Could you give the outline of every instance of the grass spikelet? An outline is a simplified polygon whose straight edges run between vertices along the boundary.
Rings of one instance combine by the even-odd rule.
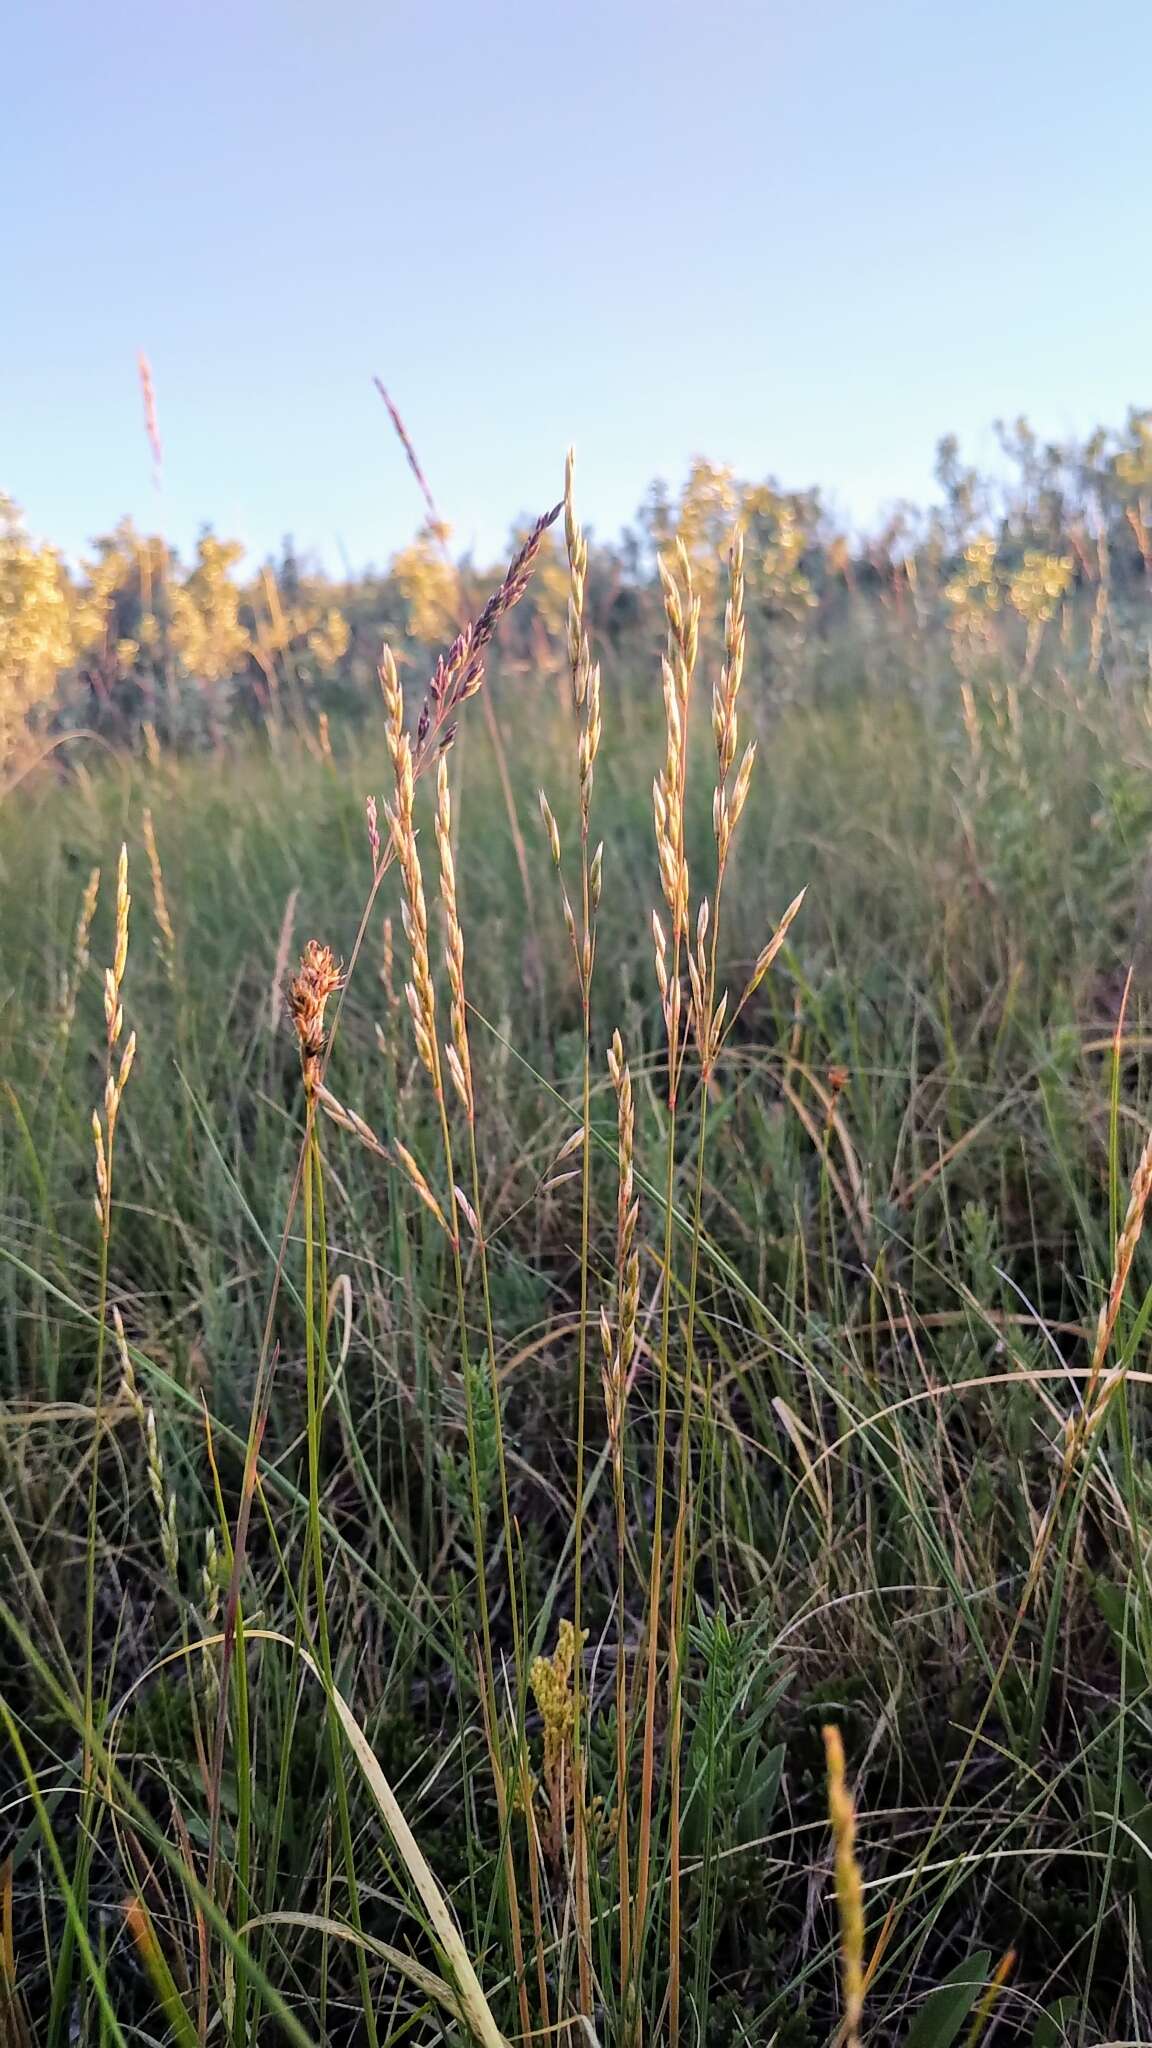
[[[450,1227],[444,1213],[419,1165],[409,1150],[397,1138],[393,1147],[396,1157],[404,1171],[415,1193],[435,1218],[448,1237],[455,1239],[455,1234]]]
[[[1009,1948],[1002,1957],[996,1968],[985,1992],[979,2003],[972,2025],[965,2037],[963,2048],[976,2048],[984,2035],[1017,1961],[1016,1950]]]
[[[178,1990],[170,1968],[162,1950],[150,1916],[141,1897],[132,1897],[124,1905],[125,1922],[178,2048],[197,2048],[197,2032]]]
[[[548,838],[550,850],[554,866],[560,869],[562,856],[560,839],[557,825],[545,793],[542,788],[538,794],[539,808]]]
[[[163,453],[158,421],[154,383],[150,362],[146,354],[141,350],[137,360],[145,429],[153,461],[153,482],[159,489],[163,465]]]
[[[435,829],[440,868],[440,888],[445,924],[445,959],[449,982],[452,1041],[449,1048],[453,1077],[470,1121],[474,1118],[474,1098],[464,990],[464,942],[458,904],[452,836],[451,804],[446,761],[442,755],[437,766],[437,794]]]
[[[1152,1191],[1152,1131],[1145,1140],[1130,1186],[1129,1198],[1116,1245],[1108,1293],[1098,1312],[1091,1361],[1080,1410],[1067,1426],[1064,1462],[1065,1475],[1070,1471],[1087,1437],[1101,1425],[1122,1375],[1119,1371],[1104,1376],[1104,1367],[1127,1286],[1135,1253],[1143,1232],[1147,1208]]]
[[[145,806],[142,821],[144,840],[151,878],[154,917],[156,921],[158,940],[166,975],[171,986],[175,984],[176,952],[176,940],[169,909],[151,809]]]
[[[417,773],[433,755],[449,746],[454,735],[454,714],[482,687],[487,651],[502,617],[519,602],[528,586],[545,533],[562,511],[562,500],[537,520],[500,583],[474,621],[468,624],[437,663],[417,722],[415,754]]]
[[[358,1113],[341,1103],[324,1082],[318,1082],[315,1088],[315,1100],[332,1122],[357,1137],[364,1147],[386,1161],[390,1156],[387,1149],[369,1125]]]
[[[581,720],[578,744],[579,797],[583,837],[587,836],[596,758],[602,735],[599,664],[592,661],[586,622],[586,582],[588,562],[588,547],[574,510],[574,451],[569,449],[566,463],[564,509],[566,543],[569,563],[568,648],[574,703]]]
[[[74,1025],[78,993],[90,961],[90,935],[98,899],[101,874],[99,867],[92,867],[86,885],[74,934],[70,969],[62,978],[59,1030],[60,1039],[67,1041]]]
[[[174,1587],[178,1582],[179,1544],[175,1493],[167,1486],[163,1458],[158,1439],[154,1407],[144,1401],[139,1391],[119,1309],[114,1304],[112,1314],[121,1370],[119,1398],[131,1411],[138,1423],[145,1446],[148,1482],[159,1525],[162,1556],[171,1581]]]
[[[746,644],[744,609],[744,535],[738,530],[734,536],[729,557],[730,583],[725,615],[724,640],[725,658],[713,691],[712,724],[718,764],[718,787],[723,788],[735,759],[738,736],[737,702],[743,678]]]
[[[414,798],[414,770],[410,742],[400,723],[399,685],[386,690],[389,719],[389,742],[392,750],[395,779],[395,799],[386,814],[393,850],[401,872],[403,889],[402,920],[409,947],[412,975],[405,988],[418,1054],[439,1092],[440,1080],[439,1057],[436,1042],[436,1000],[430,962],[427,909],[413,814]],[[390,674],[395,678],[394,663]]]
[[[803,903],[806,891],[802,889],[788,906],[773,936],[760,952],[734,1015],[738,1014],[762,983],[785,941],[791,926]]]
[[[104,1009],[106,1033],[106,1076],[103,1099],[104,1119],[102,1127],[99,1112],[93,1111],[92,1126],[96,1151],[97,1215],[105,1242],[110,1229],[112,1169],[115,1132],[125,1088],[135,1058],[136,1034],[131,1032],[117,1062],[115,1055],[122,1033],[124,1018],[122,990],[128,955],[130,897],[128,889],[127,848],[122,845],[118,865],[113,964],[104,973]]]

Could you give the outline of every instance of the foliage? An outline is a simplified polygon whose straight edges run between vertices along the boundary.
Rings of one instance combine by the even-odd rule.
[[[7,986],[0,1016],[0,1712],[5,1726],[0,2019],[20,2048],[91,2039],[352,2044],[593,2034],[602,2044],[799,2043],[867,2042],[1105,2043],[1149,2038],[1152,1607],[1148,1597],[1149,1064],[1149,618],[1138,579],[1078,606],[1076,549],[976,528],[938,568],[808,555],[794,690],[778,691],[782,624],[757,595],[759,530],[726,563],[709,622],[690,549],[668,546],[657,593],[585,541],[568,506],[569,612],[555,650],[564,697],[521,672],[532,595],[504,620],[486,721],[462,698],[468,655],[448,655],[421,719],[388,659],[373,700],[318,732],[323,593],[289,553],[231,607],[227,551],[199,556],[202,633],[242,630],[277,679],[266,724],[110,753],[86,738],[24,778],[0,811]],[[101,631],[85,627],[93,676],[151,585],[157,703],[165,707],[179,564],[121,533]],[[364,615],[350,602],[346,662],[354,678]],[[635,651],[662,618],[665,670]],[[948,619],[980,617],[979,657]]]
[[[28,716],[39,710],[54,693],[58,672],[69,663],[73,646],[67,584],[61,559],[52,547],[34,545],[29,538],[18,510],[11,500],[0,494],[0,768],[16,746]]]
[[[593,550],[595,624],[612,651],[629,664],[642,659],[660,625],[655,556],[678,542],[690,562],[707,644],[716,645],[722,624],[724,568],[732,528],[744,530],[746,603],[764,650],[790,684],[802,672],[804,647],[838,629],[851,609],[859,642],[883,636],[882,615],[913,602],[922,625],[945,626],[971,659],[1021,643],[1030,666],[1043,638],[1071,605],[1095,613],[1097,637],[1127,632],[1126,607],[1143,603],[1152,565],[1152,414],[1132,411],[1120,432],[1096,431],[1082,443],[1043,443],[1025,418],[997,428],[1009,474],[993,479],[966,465],[954,436],[939,444],[936,473],[942,500],[926,512],[898,506],[875,534],[858,538],[835,528],[817,491],[743,479],[734,468],[695,456],[679,489],[653,484],[631,530]],[[148,722],[169,739],[195,739],[231,720],[335,709],[363,717],[371,701],[379,641],[391,636],[403,667],[450,640],[495,573],[451,554],[451,530],[433,510],[384,570],[334,584],[291,550],[245,578],[240,544],[205,532],[188,568],[159,536],[144,537],[124,521],[71,576],[52,549],[32,547],[10,505],[5,515],[8,635],[4,689],[9,749],[25,715],[66,726],[93,722],[123,737]],[[510,635],[509,652],[559,671],[566,633],[566,563],[548,535],[532,589]]]

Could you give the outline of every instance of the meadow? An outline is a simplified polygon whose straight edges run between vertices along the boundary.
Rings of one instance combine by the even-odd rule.
[[[195,745],[76,738],[23,772],[0,805],[0,1720],[0,2037],[17,2048],[93,2043],[579,2042],[1081,2048],[1152,2040],[1152,1613],[1147,1343],[1152,1271],[1140,1238],[1151,1183],[1152,715],[1146,594],[1058,593],[1012,620],[845,589],[833,625],[768,656],[745,609],[738,546],[702,604],[692,555],[669,544],[650,610],[618,645],[597,635],[586,548],[571,502],[560,514],[569,612],[545,659],[504,659],[516,582],[430,673],[389,657],[353,718],[310,707]]]

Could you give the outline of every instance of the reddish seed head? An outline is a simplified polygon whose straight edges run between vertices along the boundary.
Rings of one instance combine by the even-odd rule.
[[[325,1046],[324,1017],[327,1001],[341,986],[342,972],[330,948],[311,939],[304,948],[298,973],[290,985],[288,1003],[300,1046],[302,1063],[306,1078],[312,1078]]]

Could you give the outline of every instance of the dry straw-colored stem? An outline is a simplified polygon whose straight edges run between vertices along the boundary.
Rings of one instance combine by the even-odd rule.
[[[1069,1474],[1088,1436],[1101,1426],[1122,1376],[1122,1368],[1105,1376],[1104,1369],[1135,1255],[1144,1227],[1145,1217],[1152,1190],[1152,1130],[1143,1146],[1131,1183],[1128,1203],[1116,1245],[1109,1290],[1098,1314],[1093,1350],[1081,1407],[1067,1426],[1063,1470]]]
[[[639,1203],[635,1195],[634,1174],[635,1117],[631,1076],[620,1035],[616,1030],[608,1054],[608,1067],[617,1101],[618,1153],[617,1233],[616,1240],[617,1308],[615,1337],[606,1347],[604,1390],[609,1437],[614,1456],[619,1453],[629,1378],[635,1352],[639,1296],[639,1255],[636,1244]]]
[[[844,2048],[859,2048],[864,2002],[864,1927],[862,1878],[856,1852],[856,1815],[853,1797],[847,1783],[844,1749],[839,1727],[827,1724],[822,1730],[827,1769],[829,1814],[833,1836],[836,1898],[840,1925]]]
[[[618,1167],[616,1244],[616,1314],[615,1333],[605,1310],[601,1311],[604,1395],[611,1457],[616,1528],[618,1642],[616,1663],[617,1799],[617,1866],[619,1874],[620,1964],[621,1983],[628,1985],[632,1950],[632,1908],[629,1865],[628,1720],[628,1689],[624,1634],[626,1603],[627,1529],[628,1510],[624,1455],[629,1380],[636,1348],[640,1265],[636,1237],[639,1208],[634,1179],[635,1120],[632,1080],[618,1029],[608,1052],[609,1071],[617,1102]]]

